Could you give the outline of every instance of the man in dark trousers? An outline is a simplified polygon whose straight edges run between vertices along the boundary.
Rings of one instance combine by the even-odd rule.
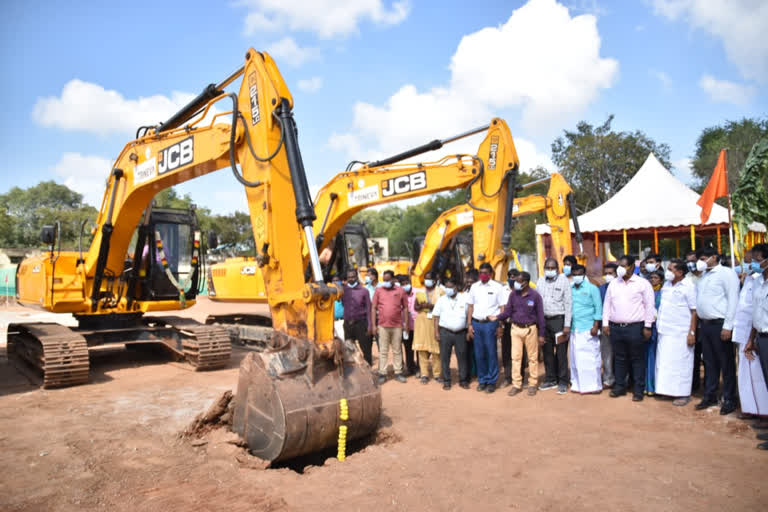
[[[371,304],[370,294],[366,288],[360,285],[357,270],[349,268],[346,273],[347,283],[343,286],[344,291],[342,301],[344,312],[344,333],[347,340],[358,343],[365,359],[372,366],[372,341],[373,325],[370,318]]]
[[[613,350],[615,384],[610,394],[611,398],[626,395],[627,373],[631,365],[634,380],[633,401],[643,401],[646,377],[646,362],[645,345],[652,333],[651,328],[655,318],[655,299],[653,290],[649,281],[635,274],[635,257],[631,255],[624,255],[618,260],[617,277],[608,285],[603,306],[603,333],[610,338]]]

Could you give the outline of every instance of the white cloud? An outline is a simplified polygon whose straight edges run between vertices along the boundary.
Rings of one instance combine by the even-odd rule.
[[[744,78],[764,83],[768,83],[768,5],[765,0],[653,0],[655,13],[672,20],[685,20],[693,29],[700,29],[722,40],[727,56],[738,68]]]
[[[302,79],[298,80],[298,88],[303,91],[311,93],[315,92],[321,88],[323,84],[323,79],[319,76],[315,76],[308,79]]]
[[[703,75],[699,82],[699,86],[706,92],[713,101],[738,105],[748,105],[756,93],[756,89],[752,86],[744,85],[729,81],[716,79],[710,75]]]
[[[99,209],[106,186],[106,182],[111,170],[112,160],[98,156],[90,155],[85,155],[78,153],[66,152],[54,166],[53,171],[62,179],[64,184],[71,189],[83,195],[86,203]]]
[[[659,81],[664,88],[670,88],[672,85],[672,80],[670,76],[666,72],[657,70],[650,70],[650,74]]]
[[[285,37],[267,46],[266,51],[279,62],[286,66],[298,67],[309,61],[319,58],[319,49],[311,47],[300,47],[292,37]]]
[[[398,152],[436,138],[443,138],[486,123],[500,110],[506,108],[519,108],[525,126],[532,131],[546,133],[583,111],[597,96],[600,90],[612,86],[618,72],[617,60],[600,57],[600,40],[594,15],[570,16],[567,9],[553,0],[533,0],[516,10],[502,26],[485,28],[463,37],[451,59],[451,77],[448,84],[421,92],[413,85],[404,85],[381,106],[358,101],[354,108],[353,130],[348,133],[334,133],[329,140],[329,146],[335,149],[349,148],[349,157],[367,160]],[[526,169],[542,162],[535,151],[530,153],[535,163],[531,164],[521,159],[521,168]],[[463,146],[468,153],[476,150],[478,141],[464,141]]]
[[[81,131],[100,135],[119,134],[129,134],[133,136],[139,126],[157,124],[164,121],[196,96],[191,93],[175,91],[169,96],[158,95],[128,99],[117,91],[106,89],[99,84],[73,79],[65,84],[60,96],[55,96],[38,98],[32,112],[33,119],[42,126],[58,128],[67,131]],[[213,108],[208,117],[216,112]]]
[[[407,17],[410,11],[410,3],[406,0],[393,2],[389,5],[381,0],[314,0],[310,2],[298,0],[244,0],[239,4],[246,6],[249,11],[246,17],[244,30],[246,37],[268,32],[300,31],[312,33],[323,39],[329,39],[337,37],[344,37],[357,32],[359,24],[366,20],[378,25],[397,25]]]
[[[691,167],[692,161],[690,158],[680,158],[671,162],[674,169],[673,174],[684,183],[689,186],[695,183],[695,180],[693,176]]]

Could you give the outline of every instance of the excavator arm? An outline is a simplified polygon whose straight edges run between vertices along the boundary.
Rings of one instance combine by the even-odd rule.
[[[571,253],[571,238],[566,230],[566,236],[561,235],[563,229],[569,229],[570,211],[568,205],[572,200],[572,191],[560,173],[554,173],[543,180],[536,180],[535,185],[547,179],[550,183],[549,189],[546,195],[531,195],[513,199],[512,214],[514,218],[545,211],[552,230],[552,243],[555,252],[561,261],[563,256]],[[483,229],[482,221],[475,218],[475,211],[469,204],[462,204],[443,212],[427,230],[422,250],[414,267],[412,276],[415,282],[421,283],[427,271],[432,268],[437,254],[444,249],[453,238],[465,228],[472,227],[474,232]],[[484,248],[486,253],[500,254],[500,251],[490,248]],[[498,201],[494,206],[497,211],[505,207],[504,203]],[[528,184],[518,188],[521,190],[533,185]],[[501,259],[493,262],[495,269]],[[480,261],[475,260],[475,266],[479,266]]]

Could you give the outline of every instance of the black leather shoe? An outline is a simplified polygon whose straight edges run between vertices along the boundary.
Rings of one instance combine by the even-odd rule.
[[[768,442],[765,442],[758,444],[756,448],[762,450],[768,450]]]
[[[720,415],[727,415],[733,412],[737,409],[736,405],[733,403],[724,403],[720,410]]]
[[[614,389],[610,391],[609,396],[614,398],[624,396],[626,395],[626,391],[618,391]]]
[[[761,434],[757,434],[756,438],[759,440],[764,441],[768,441],[768,433],[759,433]]]
[[[501,387],[507,387],[511,385],[512,385],[512,379],[509,379],[505,378]]]
[[[486,387],[486,384],[481,383],[476,387],[477,391],[484,391]]]
[[[696,410],[702,410],[714,406],[718,404],[717,401],[705,399],[698,403],[695,407]]]
[[[467,383],[460,383],[459,386],[463,389],[469,389],[470,387],[471,386]]]
[[[491,384],[487,385],[486,384],[485,392],[489,394],[494,393],[495,389],[496,389],[495,385]]]
[[[451,388],[451,383],[449,382],[444,382],[442,387],[443,387],[444,390],[450,390]]]
[[[642,394],[633,394],[633,396],[632,401],[637,402],[643,401],[644,397]]]

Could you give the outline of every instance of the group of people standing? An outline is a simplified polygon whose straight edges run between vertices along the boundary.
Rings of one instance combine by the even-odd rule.
[[[357,270],[348,270],[341,303],[345,338],[358,342],[366,360],[372,365],[372,340],[376,337],[379,348],[378,383],[386,383],[390,351],[396,380],[406,382],[406,376],[416,374],[425,385],[432,377],[442,383],[444,389],[451,389],[450,358],[456,353],[459,386],[469,388],[472,373],[477,375],[477,391],[494,393],[498,385],[510,388],[507,395],[514,396],[526,389],[530,397],[543,390],[557,389],[557,393],[598,393],[608,387],[612,398],[632,394],[633,401],[642,401],[646,395],[668,396],[677,407],[687,405],[700,386],[700,360],[704,361],[704,385],[697,411],[720,404],[721,415],[733,413],[741,403],[741,417],[761,419],[754,428],[768,428],[768,387],[768,244],[757,244],[747,253],[742,264],[733,269],[721,264],[721,256],[711,247],[688,253],[685,260],[672,258],[664,270],[660,255],[651,254],[638,266],[635,256],[627,255],[605,265],[601,283],[597,286],[586,276],[586,268],[569,255],[561,263],[549,257],[544,263],[544,273],[533,286],[529,272],[509,269],[505,285],[493,279],[493,269],[487,262],[469,273],[469,282],[463,285],[450,277],[439,283],[434,272],[427,273],[423,289],[412,288],[409,276],[385,271],[380,283],[375,269],[368,270],[365,287],[359,284]],[[504,377],[500,377],[497,344],[499,340]],[[768,442],[768,432],[757,436]],[[757,446],[768,450],[766,441]]]

